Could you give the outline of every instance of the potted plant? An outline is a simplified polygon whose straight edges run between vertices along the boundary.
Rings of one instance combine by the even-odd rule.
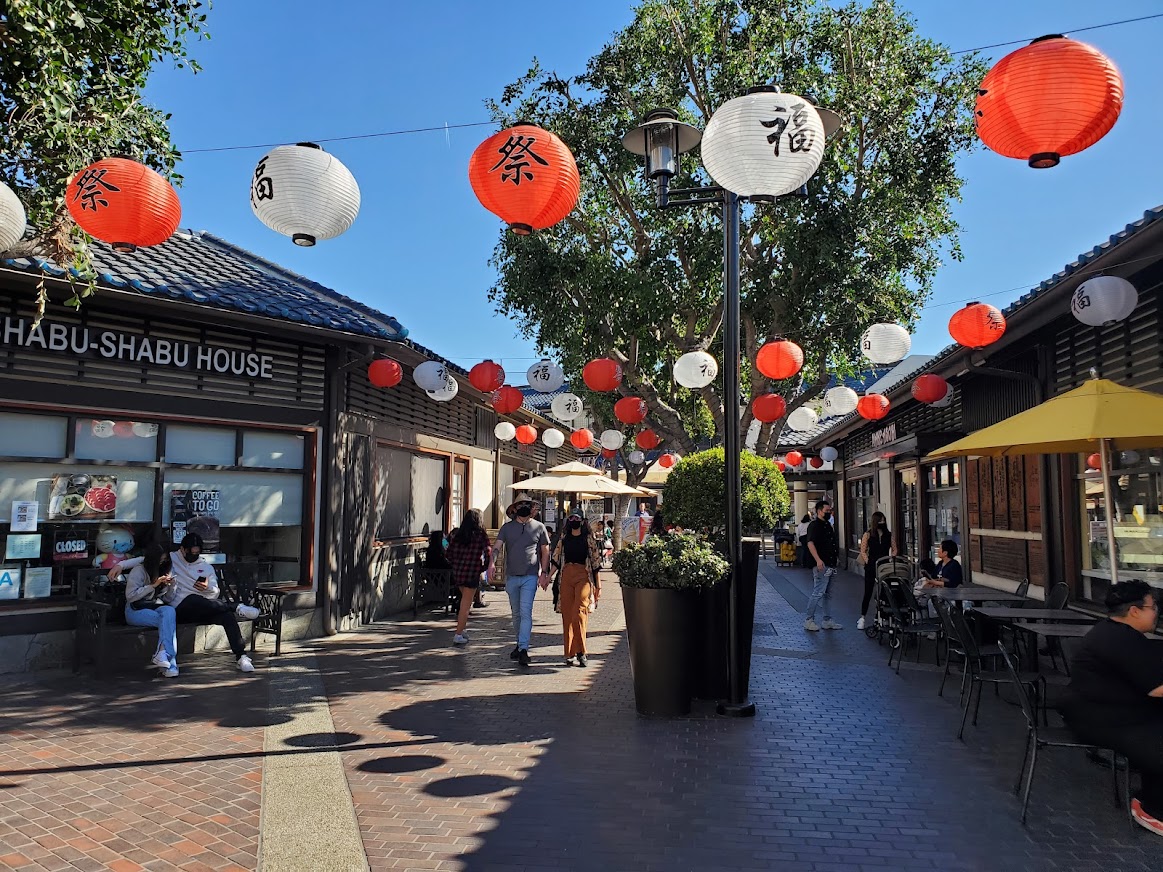
[[[727,561],[703,538],[689,533],[653,536],[641,545],[631,544],[615,554],[613,567],[620,580],[625,610],[637,712],[649,716],[679,716],[689,713],[694,689],[693,670],[699,651],[698,615],[701,603],[700,594],[722,582],[728,571]]]

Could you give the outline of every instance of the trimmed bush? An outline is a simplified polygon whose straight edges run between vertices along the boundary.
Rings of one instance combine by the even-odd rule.
[[[653,535],[643,544],[630,544],[613,555],[613,568],[623,586],[638,588],[696,590],[711,587],[728,576],[728,562],[703,539],[692,534]]]
[[[667,523],[713,535],[721,534],[725,527],[724,448],[715,448],[687,456],[670,473],[663,490],[663,509]],[[787,511],[790,503],[786,481],[775,462],[744,451],[740,457],[743,531],[769,531]]]

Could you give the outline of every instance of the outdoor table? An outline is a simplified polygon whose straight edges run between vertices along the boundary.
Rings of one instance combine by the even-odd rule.
[[[974,612],[993,619],[1003,621],[1019,621],[1046,620],[1061,623],[1092,624],[1096,621],[1095,617],[1075,610],[1067,609],[994,607],[981,607],[973,609]]]
[[[959,601],[966,600],[970,601],[1015,602],[1030,602],[1027,597],[1017,594],[980,586],[967,586],[963,585],[955,588],[937,587],[927,588],[923,590],[924,595],[937,596],[946,600]]]
[[[1031,623],[1016,621],[1011,624],[1012,627],[1040,635],[1044,637],[1073,638],[1082,638],[1092,629],[1092,625],[1052,623]]]

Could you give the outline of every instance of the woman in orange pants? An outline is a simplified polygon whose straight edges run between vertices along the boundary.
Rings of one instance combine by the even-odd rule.
[[[560,609],[563,621],[565,664],[572,665],[576,657],[577,665],[584,667],[588,665],[586,651],[586,633],[591,597],[595,603],[600,597],[600,582],[599,578],[600,560],[588,522],[578,515],[574,514],[569,516],[554,553],[554,560],[561,566]]]

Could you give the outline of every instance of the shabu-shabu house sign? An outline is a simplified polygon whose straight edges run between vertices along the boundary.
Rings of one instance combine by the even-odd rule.
[[[142,365],[165,366],[249,378],[274,379],[274,357],[267,354],[160,338],[152,338],[148,335],[43,321],[33,330],[31,319],[7,316],[0,323],[0,346],[11,346],[77,356],[94,356]]]

